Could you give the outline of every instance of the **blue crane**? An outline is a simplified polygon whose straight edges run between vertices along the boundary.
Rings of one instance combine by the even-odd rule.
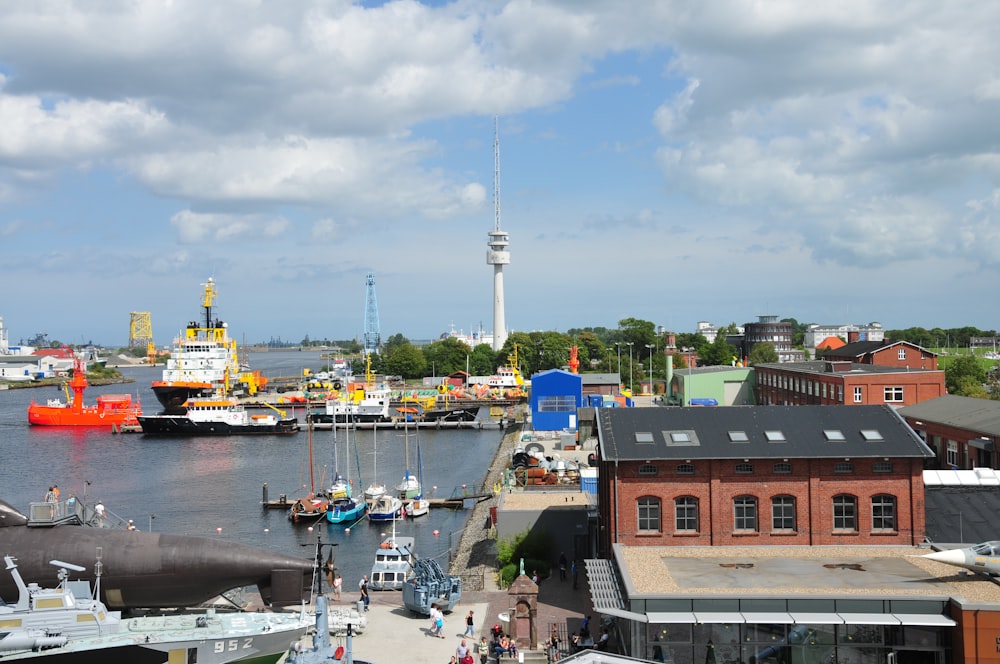
[[[363,351],[366,356],[372,353],[377,353],[381,342],[380,337],[380,325],[375,286],[374,272],[368,272],[366,279],[366,306],[365,310],[363,344]]]

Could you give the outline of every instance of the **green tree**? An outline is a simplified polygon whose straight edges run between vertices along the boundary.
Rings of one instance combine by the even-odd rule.
[[[675,338],[675,342],[678,349],[691,348],[697,349],[708,344],[707,340],[701,333],[678,333]]]
[[[488,344],[479,344],[472,350],[469,367],[470,374],[480,376],[492,374],[496,366],[496,354]]]
[[[593,331],[582,331],[574,335],[574,343],[580,347],[579,353],[580,365],[581,368],[588,371],[595,370],[601,371],[600,363],[608,358],[607,348],[600,338]],[[591,365],[593,360],[597,361],[597,365]]]
[[[738,350],[733,346],[726,342],[726,336],[721,329],[714,342],[699,349],[699,358],[704,366],[713,366],[728,365],[732,363],[733,357],[738,355]]]
[[[973,355],[962,355],[951,361],[945,370],[946,387],[950,393],[965,396],[974,396],[981,398],[986,392],[983,386],[986,380],[986,372],[979,358]]]
[[[426,358],[419,348],[415,347],[408,340],[401,344],[387,345],[384,355],[384,373],[402,376],[405,379],[419,378],[425,376],[427,371]]]
[[[779,358],[773,343],[769,342],[763,342],[754,345],[748,357],[748,362],[750,366],[755,366],[759,364],[772,363],[777,363]]]
[[[655,331],[655,324],[649,321],[633,318],[626,318],[619,321],[619,326],[622,332],[623,341],[633,343],[635,349],[640,349],[644,348],[646,344],[653,344],[657,339]]]
[[[467,359],[473,350],[465,343],[453,337],[448,337],[423,347],[423,352],[427,366],[431,367],[434,376],[445,376],[456,371],[465,371]]]

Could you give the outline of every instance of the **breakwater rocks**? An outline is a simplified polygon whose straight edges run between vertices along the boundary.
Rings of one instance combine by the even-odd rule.
[[[490,522],[490,508],[497,506],[499,497],[495,495],[489,499],[475,504],[469,517],[450,566],[450,574],[462,577],[464,591],[481,591],[493,587],[496,570],[496,546],[495,535]],[[502,481],[512,455],[515,444],[520,438],[520,434],[523,427],[523,413],[518,413],[515,423],[510,424],[506,429],[493,461],[482,481],[486,487],[491,487]]]

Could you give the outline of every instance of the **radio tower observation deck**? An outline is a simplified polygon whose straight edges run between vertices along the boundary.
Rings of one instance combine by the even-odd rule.
[[[500,169],[498,120],[495,115],[494,166],[494,189],[495,221],[493,230],[488,233],[488,241],[487,264],[494,266],[493,335],[493,351],[499,351],[504,345],[507,338],[507,332],[505,320],[505,309],[503,275],[503,266],[510,264],[509,239],[508,233],[500,229],[499,173]]]

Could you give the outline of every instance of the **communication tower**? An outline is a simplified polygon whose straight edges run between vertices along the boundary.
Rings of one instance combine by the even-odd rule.
[[[138,312],[134,311],[130,313],[130,330],[128,348],[141,347],[147,347],[153,340],[151,326],[151,317],[150,312]]]
[[[364,323],[363,352],[366,356],[372,353],[377,353],[381,342],[380,337],[380,325],[378,308],[375,287],[374,273],[368,272],[366,279],[366,305]]]
[[[508,250],[509,240],[508,234],[500,228],[499,173],[500,169],[498,119],[495,115],[494,168],[494,187],[495,221],[493,230],[488,233],[488,242],[487,263],[494,266],[493,338],[493,351],[499,351],[503,346],[507,338],[503,281],[503,266],[510,263],[510,254]]]

